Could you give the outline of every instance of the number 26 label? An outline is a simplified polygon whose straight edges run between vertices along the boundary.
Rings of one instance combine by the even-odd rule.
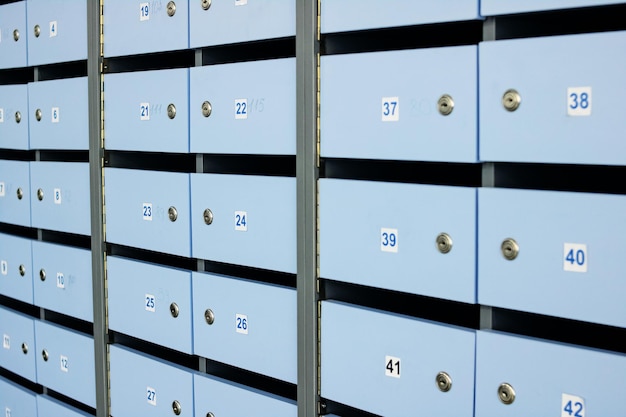
[[[246,334],[248,334],[248,319],[247,315],[240,314],[236,314],[236,329],[235,329],[237,333]]]
[[[567,90],[567,95],[568,101],[567,112],[568,116],[590,116],[592,108],[592,87],[569,87]]]
[[[563,393],[562,396],[561,417],[585,417],[585,411],[586,409],[584,399],[580,397],[573,395]]]
[[[586,244],[564,243],[563,260],[563,270],[570,272],[580,272],[582,273],[587,272],[588,263],[587,248]]]

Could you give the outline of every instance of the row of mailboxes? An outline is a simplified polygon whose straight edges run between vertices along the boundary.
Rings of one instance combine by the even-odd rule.
[[[52,311],[87,321],[92,321],[93,317],[91,255],[89,250],[32,240],[0,233],[0,294],[27,303],[36,305]]]
[[[0,147],[7,149],[43,149],[88,150],[88,114],[87,91],[87,77],[73,78],[36,82],[20,85],[10,85],[0,86]]]
[[[46,395],[38,395],[4,378],[0,378],[0,412],[4,412],[6,417],[86,417],[90,415],[74,408]]]
[[[0,332],[3,338],[3,346],[0,350],[0,366],[27,379],[49,388],[89,406],[95,407],[95,370],[93,338],[78,332],[45,322],[40,321],[0,306]]]
[[[626,196],[552,191],[460,187],[331,179],[320,179],[319,184],[320,276],[324,278],[469,303],[476,303],[622,327],[626,327],[626,306],[619,300],[626,287],[624,270],[619,253],[626,230],[620,219],[626,207]]]
[[[296,417],[297,407],[294,401],[289,400],[254,389],[240,385],[211,376],[198,374],[156,358],[113,344],[110,348],[110,373],[111,415],[118,417],[147,415],[208,416],[233,417],[256,415],[279,417]]]
[[[52,2],[44,0],[27,0],[0,6],[0,69],[41,65],[87,59],[87,0],[58,1]]]
[[[91,228],[90,213],[89,168],[88,163],[48,162],[31,162],[0,160],[0,222],[24,226],[85,235],[89,235]]]
[[[410,412],[421,415],[463,416],[580,415],[620,416],[624,414],[620,394],[626,387],[626,355],[490,331],[473,331],[335,302],[323,301],[321,309],[321,395],[325,398],[380,415],[401,416]]]
[[[296,293],[294,289],[211,274],[191,272],[110,256],[107,261],[109,325],[111,329],[189,354],[193,354],[296,384]]]

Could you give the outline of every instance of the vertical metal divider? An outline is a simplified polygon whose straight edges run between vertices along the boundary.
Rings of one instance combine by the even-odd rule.
[[[102,17],[102,6],[103,0],[87,2],[87,25],[88,57],[87,63],[88,85],[89,149],[91,238],[93,298],[93,325],[96,389],[96,417],[109,417],[108,362],[108,337],[106,291],[105,258],[104,214],[103,204],[104,200],[103,191],[103,123],[102,88],[103,84]]]
[[[317,257],[317,182],[319,174],[318,159],[318,91],[319,29],[318,22],[319,0],[298,0],[296,4],[296,64],[297,78],[296,98],[297,135],[296,160],[297,192],[297,349],[298,362],[297,395],[299,417],[313,417],[318,415],[319,396],[318,391],[318,301],[317,282],[318,278]]]

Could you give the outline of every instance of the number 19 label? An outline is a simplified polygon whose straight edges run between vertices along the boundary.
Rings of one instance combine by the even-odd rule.
[[[400,358],[389,356],[385,356],[385,375],[389,377],[400,378],[400,362],[401,362]]]
[[[382,121],[386,122],[389,121],[399,121],[399,97],[382,97]]]
[[[140,3],[140,21],[144,21],[149,20],[150,16],[149,3]]]
[[[568,87],[567,92],[568,101],[567,112],[568,116],[590,116],[592,107],[592,87]]]
[[[563,393],[562,396],[561,417],[585,417],[585,403],[583,398],[573,395]]]
[[[587,272],[588,259],[587,258],[587,248],[586,244],[564,243],[564,249],[563,270],[570,272],[579,272],[583,273]]]
[[[384,252],[389,252],[398,253],[398,230],[389,228],[381,228],[380,233],[380,250]]]

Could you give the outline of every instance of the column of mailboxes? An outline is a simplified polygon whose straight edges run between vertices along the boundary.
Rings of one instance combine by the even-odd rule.
[[[626,87],[626,32],[612,32],[479,43],[475,45],[321,56],[321,157],[473,163],[484,162],[621,165],[626,162],[625,121],[618,104]],[[626,328],[625,280],[620,253],[625,231],[625,196],[553,191],[443,186],[323,178],[319,180],[320,277],[402,292]],[[332,301],[321,301],[321,396],[378,415],[518,416],[523,415],[619,415],[624,412],[618,394],[626,388],[626,355],[493,331],[461,328]],[[321,3],[321,29],[326,33],[472,19],[489,16],[598,4],[590,1],[560,1],[526,2],[485,0],[480,3],[462,0],[435,4],[429,1],[325,1]]]
[[[104,75],[104,117],[105,149],[112,151],[152,152],[171,154],[198,154],[295,155],[296,136],[295,118],[296,82],[295,58],[288,58],[158,70],[110,73]],[[295,274],[296,270],[296,179],[292,177],[161,171],[131,168],[106,167],[104,171],[107,243],[196,259]],[[109,329],[190,355],[195,355],[290,383],[296,384],[296,289],[239,278],[177,268],[116,256],[107,257]],[[109,58],[295,36],[295,1],[268,2],[150,1],[107,0],[104,4],[104,57]],[[296,416],[296,402],[167,362],[136,348],[114,344],[110,346],[110,388],[111,414],[117,416],[163,415],[204,416],[265,414],[275,416]]]
[[[87,83],[85,76],[0,86],[0,148],[13,151],[18,160],[0,160],[0,223],[21,226],[23,230],[46,230],[86,236],[90,234],[89,172],[87,162],[63,162],[63,158],[43,162],[32,157],[20,158],[20,150],[25,155],[34,155],[33,151],[83,151],[86,159],[88,144],[87,117]],[[92,298],[91,255],[87,249],[0,233],[0,294],[18,305],[32,305],[88,323],[93,321]],[[13,374],[77,401],[88,407],[95,407],[93,340],[92,334],[87,334],[0,306],[0,332],[4,341],[0,350],[0,366]],[[27,0],[0,6],[0,70],[38,66],[87,59],[86,22],[86,2],[59,3],[40,0]],[[0,412],[7,416],[79,416],[88,415],[46,395],[39,395],[4,378],[0,378]]]

